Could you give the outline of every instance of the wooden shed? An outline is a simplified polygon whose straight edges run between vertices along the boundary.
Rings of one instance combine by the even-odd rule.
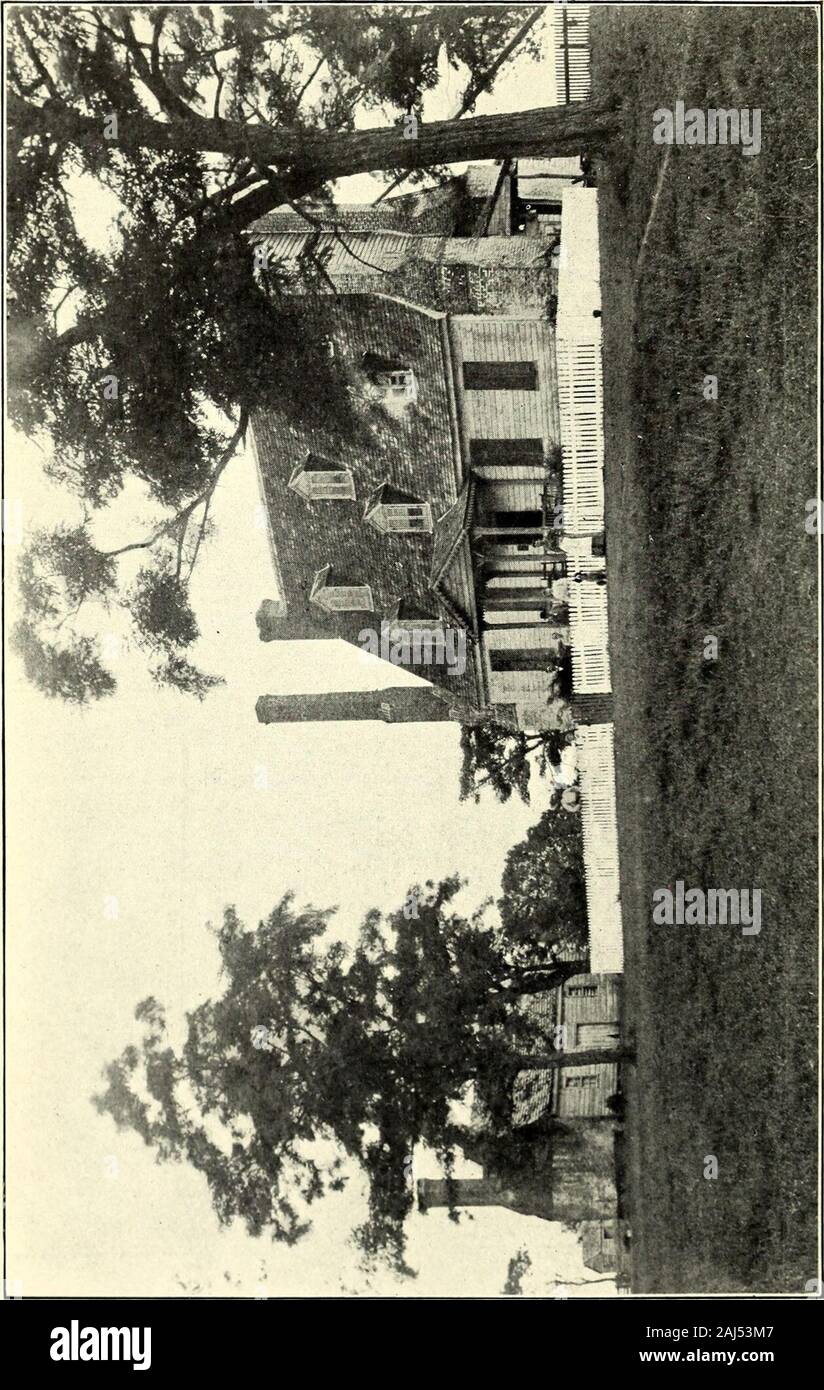
[[[554,1050],[569,1054],[613,1051],[620,1044],[622,977],[618,974],[579,974],[570,977],[555,989],[524,997],[521,1007],[540,1034]],[[519,1072],[514,1085],[512,1123],[516,1129],[536,1124],[543,1116],[594,1118],[614,1114],[614,1099],[620,1088],[618,1061],[594,1062],[590,1059],[578,1067],[572,1062],[552,1070],[543,1068],[525,1069]]]

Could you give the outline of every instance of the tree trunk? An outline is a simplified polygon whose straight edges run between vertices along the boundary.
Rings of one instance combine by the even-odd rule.
[[[140,113],[118,112],[116,134],[104,135],[104,116],[87,116],[53,101],[37,107],[10,92],[8,100],[9,121],[21,137],[38,133],[59,140],[103,148],[115,146],[247,156],[316,187],[330,179],[388,168],[414,169],[470,160],[501,159],[511,155],[548,156],[600,151],[620,130],[620,114],[613,104],[595,101],[500,114],[427,123],[418,121],[416,138],[405,138],[404,125],[355,131],[305,130],[273,127],[195,116],[163,122]]]

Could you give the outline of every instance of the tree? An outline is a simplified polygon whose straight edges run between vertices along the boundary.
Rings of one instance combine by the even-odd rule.
[[[217,931],[225,993],[188,1014],[186,1040],[177,1050],[170,1042],[163,1009],[154,999],[143,1000],[135,1014],[144,1031],[139,1045],[130,1044],[105,1070],[105,1089],[94,1100],[99,1112],[111,1115],[119,1127],[135,1130],[163,1161],[187,1161],[204,1175],[220,1222],[242,1219],[251,1233],[294,1244],[308,1229],[311,1204],[326,1192],[343,1188],[354,1163],[367,1178],[369,1211],[355,1237],[367,1265],[383,1258],[405,1273],[403,1224],[412,1208],[411,1157],[417,1143],[434,1149],[448,1174],[464,1132],[451,1118],[450,1107],[473,1081],[482,1097],[508,1095],[520,1066],[559,1066],[564,1054],[550,1052],[519,1003],[523,985],[496,933],[478,917],[463,919],[449,907],[461,884],[455,878],[411,892],[402,909],[383,920],[375,911],[366,916],[354,949],[323,937],[332,913],[309,908],[298,912],[286,897],[255,930],[247,930],[230,908]]]
[[[532,1269],[532,1260],[527,1250],[521,1247],[509,1260],[506,1278],[502,1293],[506,1296],[524,1296],[524,1282]],[[615,1283],[615,1275],[608,1275],[598,1278],[572,1279],[566,1278],[562,1281],[556,1278],[550,1286],[550,1292],[556,1297],[567,1287],[586,1286],[590,1284]]]
[[[60,698],[68,703],[85,704],[91,699],[98,699],[113,692],[115,684],[114,679],[99,660],[94,643],[87,638],[75,636],[59,647],[45,639],[29,621],[21,620],[12,628],[11,647],[21,655],[27,678],[47,696]]]
[[[463,725],[461,731],[462,766],[460,800],[471,798],[477,803],[485,786],[489,786],[499,801],[508,802],[514,790],[528,804],[530,797],[530,780],[534,769],[541,776],[560,767],[561,753],[571,740],[572,734],[558,731],[544,731],[533,733],[511,730],[489,719],[473,725]]]
[[[523,1282],[532,1267],[532,1261],[526,1249],[521,1248],[509,1259],[506,1278],[502,1293],[506,1296],[521,1296],[524,1292]]]
[[[37,6],[13,10],[9,33],[9,146],[10,410],[16,425],[52,444],[50,471],[100,514],[132,477],[142,482],[166,518],[133,542],[162,576],[171,567],[182,601],[203,540],[216,485],[244,439],[251,409],[265,406],[308,419],[314,408],[332,414],[343,431],[361,428],[343,372],[328,355],[316,326],[316,294],[329,288],[322,260],[309,249],[298,269],[304,295],[277,265],[255,274],[247,233],[255,220],[275,206],[300,199],[307,213],[330,205],[329,180],[364,170],[430,169],[462,159],[600,148],[616,128],[616,114],[594,105],[427,124],[417,119],[412,139],[408,120],[437,79],[439,56],[468,67],[467,108],[532,29],[533,6],[245,6]],[[53,648],[71,665],[78,635],[95,650],[94,639],[64,626],[67,613],[51,620],[26,611],[25,650]],[[106,250],[88,247],[76,223],[76,199],[94,186],[113,208],[113,237]],[[154,667],[157,678],[202,694],[205,685],[178,646]],[[396,125],[356,131],[356,114],[371,107],[389,108]],[[92,699],[106,683],[84,680],[79,669],[72,687]],[[58,694],[60,683],[41,682],[42,688]],[[100,553],[115,559],[131,546]]]
[[[512,943],[522,943],[530,952],[542,953],[572,950],[585,959],[588,949],[583,853],[580,816],[561,809],[560,798],[555,797],[552,804],[529,830],[525,839],[508,852],[502,880],[502,896],[498,903],[504,932]]]

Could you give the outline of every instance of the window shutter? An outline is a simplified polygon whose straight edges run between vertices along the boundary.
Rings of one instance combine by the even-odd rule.
[[[551,658],[551,653],[545,648],[540,649],[511,651],[503,650],[494,650],[489,653],[492,672],[543,671],[554,669],[557,664]]]
[[[464,386],[465,390],[494,390],[513,391],[520,390],[535,391],[538,385],[537,366],[534,361],[499,361],[477,362],[466,361],[463,365]]]
[[[543,440],[539,438],[525,438],[521,439],[475,439],[470,441],[471,464],[476,467],[485,466],[542,466],[544,462]]]

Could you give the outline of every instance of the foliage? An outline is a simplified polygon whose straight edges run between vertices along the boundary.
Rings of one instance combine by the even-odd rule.
[[[526,839],[509,850],[502,880],[502,896],[498,904],[506,937],[543,953],[549,950],[575,950],[584,959],[588,948],[582,838],[580,816],[561,809],[559,799],[554,803],[528,831]]]
[[[79,525],[36,530],[18,561],[17,579],[25,617],[14,627],[13,648],[21,654],[27,678],[46,696],[84,705],[116,690],[115,677],[104,667],[96,638],[68,630],[65,623],[76,618],[84,604],[100,603],[107,612],[113,605],[129,614],[137,644],[146,650],[154,661],[150,671],[155,681],[201,698],[222,680],[199,671],[182,653],[196,641],[200,631],[183,580],[170,552],[161,550],[155,567],[142,567],[133,586],[124,592],[117,587],[117,559],[121,551],[103,552],[94,545],[87,520]],[[165,534],[129,549],[149,547],[165,538]]]
[[[270,407],[311,425],[315,415],[349,433],[360,427],[343,370],[327,353],[317,327],[315,299],[329,288],[321,261],[310,252],[288,275],[276,264],[255,275],[247,233],[262,212],[308,194],[328,206],[330,185],[307,165],[301,145],[307,131],[353,132],[358,111],[378,106],[401,117],[437,82],[439,55],[469,68],[469,96],[490,83],[500,56],[519,34],[534,7],[374,6],[133,6],[47,5],[13,8],[9,28],[9,410],[16,426],[49,442],[51,474],[95,509],[106,508],[130,479],[138,479],[171,515],[157,538],[177,541],[179,556],[191,528],[201,541],[215,484],[243,439],[251,408]],[[22,577],[28,637],[36,626],[41,651],[57,650],[43,620],[54,619],[47,590]],[[77,223],[79,205],[89,196],[112,211],[109,244],[91,248]],[[289,156],[261,162],[259,137],[270,132]],[[179,654],[171,684],[203,694],[204,683],[184,680]],[[100,558],[107,591],[113,568]],[[103,685],[86,682],[89,698]],[[306,294],[294,294],[296,275]]]
[[[288,896],[253,930],[246,929],[232,909],[227,909],[217,935],[225,991],[188,1014],[185,1043],[172,1047],[162,1007],[151,998],[137,1008],[143,1038],[108,1065],[96,1108],[138,1133],[162,1161],[188,1161],[204,1175],[220,1222],[242,1219],[250,1233],[292,1243],[307,1231],[311,1205],[326,1192],[341,1190],[357,1166],[368,1185],[368,1214],[354,1236],[366,1266],[383,1259],[406,1274],[404,1223],[414,1204],[409,1174],[414,1146],[423,1142],[436,1152],[449,1173],[462,1135],[449,1110],[475,1078],[508,1094],[520,1051],[532,1039],[531,1026],[518,1008],[519,984],[497,934],[476,917],[466,921],[449,908],[460,882],[454,879],[412,890],[402,909],[384,919],[375,911],[366,915],[354,948],[323,936],[332,913],[309,908],[298,912]]]
[[[72,526],[60,525],[51,531],[40,529],[35,532],[32,543],[24,553],[20,569],[20,581],[30,594],[30,606],[47,617],[56,614],[56,589],[51,580],[63,581],[66,602],[72,607],[78,607],[90,597],[107,601],[116,584],[116,571],[114,561],[94,547],[86,524]]]
[[[225,683],[222,678],[215,675],[202,672],[184,657],[171,653],[157,666],[152,669],[152,676],[156,683],[189,694],[202,701],[209,691]]]
[[[523,1282],[532,1267],[532,1261],[526,1249],[521,1248],[511,1258],[508,1265],[506,1278],[502,1293],[506,1296],[519,1296],[524,1293]]]
[[[141,568],[130,594],[130,604],[134,622],[142,640],[152,648],[188,647],[198,638],[199,630],[187,593],[179,578],[168,568],[159,569]]]
[[[33,685],[49,697],[80,705],[112,693],[115,687],[114,679],[101,663],[94,642],[84,637],[73,637],[59,646],[44,639],[30,622],[21,619],[12,629],[11,646],[21,656],[25,673]]]
[[[360,5],[353,23],[342,25],[331,6],[318,7],[312,14],[312,38],[329,57],[330,71],[339,78],[351,77],[362,84],[364,105],[373,107],[388,105],[404,113],[419,109],[423,96],[437,85],[441,57],[454,71],[464,64],[470,72],[470,89],[492,65],[497,56],[535,9],[530,6],[491,8],[485,11],[471,6],[398,4],[390,6]],[[535,39],[525,37],[518,52],[538,53]]]
[[[530,782],[533,770],[543,777],[548,770],[559,768],[561,753],[572,737],[567,732],[545,731],[535,734],[511,730],[490,720],[476,724],[462,726],[461,734],[462,764],[460,797],[462,801],[471,798],[477,803],[484,787],[488,786],[500,802],[508,802],[514,790],[525,803],[530,800]]]

